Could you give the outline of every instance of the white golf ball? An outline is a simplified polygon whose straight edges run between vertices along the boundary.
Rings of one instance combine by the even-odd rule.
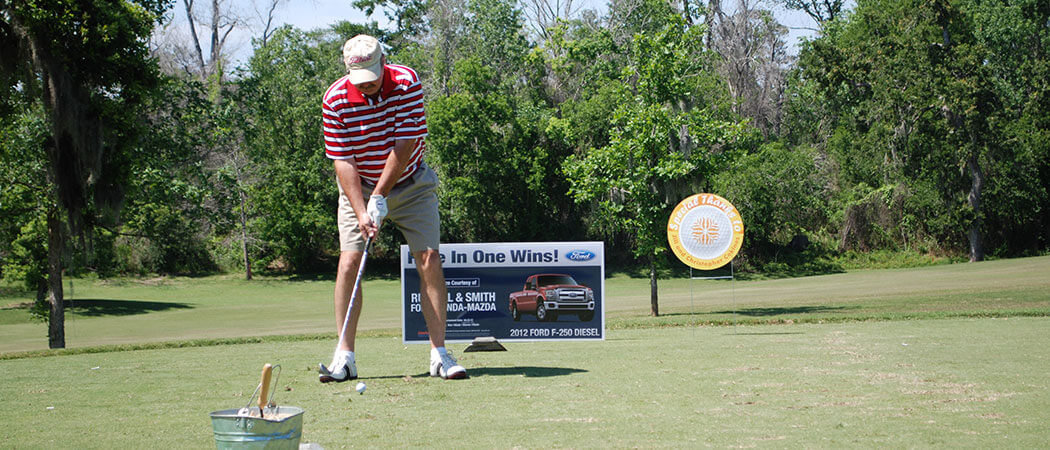
[[[358,382],[356,386],[356,390],[359,394],[363,394],[366,389],[366,384],[362,382]]]

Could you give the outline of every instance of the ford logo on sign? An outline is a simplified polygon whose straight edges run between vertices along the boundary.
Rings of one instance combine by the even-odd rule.
[[[572,250],[567,253],[567,258],[573,261],[588,261],[594,258],[596,254],[590,251],[584,250]]]

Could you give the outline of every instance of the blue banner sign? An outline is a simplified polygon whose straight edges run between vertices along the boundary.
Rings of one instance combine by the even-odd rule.
[[[448,294],[446,342],[468,342],[477,337],[494,337],[502,341],[581,340],[605,340],[604,269],[604,242],[540,242],[525,243],[441,244],[440,251]],[[419,277],[414,259],[404,244],[401,249],[402,306],[403,343],[429,343],[429,336],[423,319]]]

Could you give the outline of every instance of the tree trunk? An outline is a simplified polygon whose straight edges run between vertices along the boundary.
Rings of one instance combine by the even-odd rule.
[[[710,0],[705,14],[704,25],[706,29],[705,38],[705,48],[712,49],[714,42],[713,35],[714,37],[715,29],[716,19],[721,23],[721,0]]]
[[[190,33],[194,46],[195,54],[200,72],[201,81],[207,80],[206,67],[204,60],[199,38],[196,31],[195,22],[192,10],[193,8],[193,0],[184,0],[183,2],[185,7],[187,19],[190,29]]]
[[[982,221],[981,216],[981,197],[984,180],[984,175],[978,160],[979,148],[979,132],[974,130],[975,124],[965,127],[964,113],[956,113],[946,106],[944,106],[949,122],[958,136],[964,136],[963,132],[967,130],[970,141],[965,163],[971,177],[971,186],[967,196],[967,203],[974,216],[967,231],[969,246],[970,262],[983,261],[984,255],[981,234]],[[942,40],[944,48],[951,51],[953,43],[949,25],[955,19],[943,3],[937,3],[936,8],[938,16],[938,22],[942,29]],[[955,77],[957,82],[961,84],[966,83],[961,75],[956,72]]]
[[[239,213],[240,228],[242,240],[241,242],[243,262],[245,270],[246,281],[253,279],[251,264],[249,256],[248,247],[247,212],[246,207],[247,199],[247,195],[244,188],[244,176],[241,167],[241,155],[239,147],[234,147],[232,156],[230,160],[235,172],[235,188],[237,192],[240,204]]]
[[[650,276],[651,298],[651,316],[659,316],[658,296],[657,277],[656,266],[654,257],[650,257]]]
[[[48,248],[48,299],[50,306],[50,312],[48,320],[49,328],[48,334],[49,338],[49,349],[65,348],[64,323],[64,300],[62,282],[62,248],[63,244],[62,225],[57,208],[49,212],[47,219],[49,237]]]
[[[248,251],[247,222],[245,207],[245,195],[243,190],[237,189],[240,197],[240,220],[242,239],[242,253],[245,271],[246,280],[252,280],[252,270]]]
[[[968,196],[968,204],[972,210],[975,217],[970,225],[968,232],[970,256],[970,262],[975,262],[982,261],[984,257],[983,246],[981,235],[981,197],[984,180],[983,172],[977,160],[976,147],[971,152],[967,161],[967,167],[971,176],[971,186]]]
[[[210,61],[209,74],[214,73],[216,63],[221,50],[219,35],[221,14],[220,13],[220,4],[219,0],[212,0],[212,15],[210,27],[211,28],[210,49]]]

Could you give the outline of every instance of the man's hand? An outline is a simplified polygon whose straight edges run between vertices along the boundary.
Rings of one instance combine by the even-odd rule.
[[[371,195],[366,210],[368,215],[377,228],[380,226],[388,211],[385,195]]]
[[[373,222],[370,216],[367,213],[362,215],[360,214],[357,215],[358,223],[360,230],[365,237],[370,238],[375,238],[378,234],[379,229],[377,223]]]

